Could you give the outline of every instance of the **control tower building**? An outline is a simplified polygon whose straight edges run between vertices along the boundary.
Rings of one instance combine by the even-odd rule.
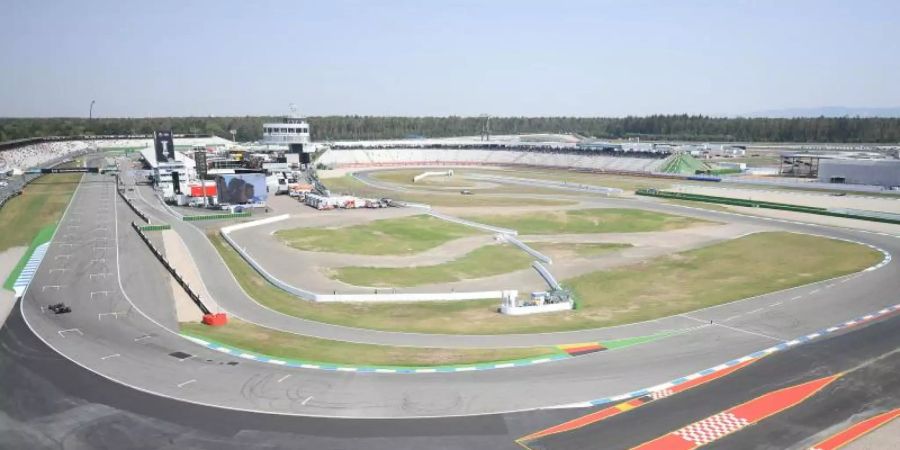
[[[284,117],[280,123],[263,123],[263,138],[261,143],[270,146],[287,146],[287,150],[286,155],[290,154],[299,156],[299,162],[303,164],[309,164],[311,155],[316,150],[310,139],[310,131],[309,124],[301,117],[296,114]]]

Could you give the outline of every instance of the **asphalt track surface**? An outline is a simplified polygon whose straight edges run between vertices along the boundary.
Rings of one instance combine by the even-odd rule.
[[[767,357],[729,375],[667,398],[655,401],[591,425],[568,432],[547,436],[526,444],[532,449],[583,449],[587,448],[628,449],[742,403],[771,391],[842,372],[849,372],[819,393],[797,406],[709,444],[706,448],[737,449],[761,448],[782,449],[804,442],[809,445],[816,442],[811,436],[849,420],[858,414],[869,415],[900,406],[900,379],[896,375],[900,367],[900,315],[894,315],[860,329]]]
[[[522,368],[462,373],[407,375],[342,373],[272,367],[204,349],[173,333],[172,299],[166,274],[130,228],[134,216],[117,197],[111,177],[87,173],[76,194],[42,265],[21,303],[20,315],[11,316],[10,324],[22,316],[30,329],[55,351],[95,372],[143,391],[128,389],[73,366],[61,372],[96,378],[97,389],[124,391],[163,403],[178,400],[237,409],[230,411],[180,403],[165,410],[201,408],[205,417],[230,414],[254,416],[246,411],[337,417],[411,417],[483,414],[577,402],[651,386],[894,304],[900,283],[896,262],[872,271],[666,319],[665,327],[690,327],[694,331],[639,347],[640,351],[617,351],[598,353],[557,363]],[[651,323],[605,330],[525,336],[440,336],[381,332],[321,324],[277,314],[251,301],[237,286],[199,229],[170,219],[198,263],[210,292],[230,314],[281,329],[328,338],[402,345],[489,346],[571,342],[622,333],[622,337],[639,335],[659,325]],[[870,243],[896,254],[896,237],[831,228],[765,221],[782,229],[826,235]],[[468,421],[484,426],[502,416],[506,432],[498,425],[485,434],[510,436],[508,417],[581,414],[584,409],[432,420],[458,420],[448,429],[461,430]],[[633,206],[712,219],[759,222],[766,219],[725,216],[713,211],[692,210],[650,202],[609,200],[610,204]],[[41,307],[60,301],[73,305],[73,314],[57,316],[43,312]],[[390,428],[376,425],[395,421],[369,421],[372,435],[387,433]],[[146,205],[160,219],[167,213],[150,199]],[[169,355],[178,350],[192,355],[184,360]],[[456,437],[480,433],[474,429],[455,433]],[[285,417],[286,424],[301,419]],[[523,427],[522,435],[535,429]]]

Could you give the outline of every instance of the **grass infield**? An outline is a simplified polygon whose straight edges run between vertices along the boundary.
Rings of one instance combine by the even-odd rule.
[[[260,304],[286,314],[317,321],[356,327],[393,331],[456,334],[497,334],[563,331],[603,327],[654,319],[856,272],[877,263],[882,257],[881,253],[861,245],[826,238],[783,232],[769,232],[754,234],[726,242],[608,271],[598,271],[562,282],[574,290],[579,306],[576,311],[528,316],[507,316],[498,314],[498,300],[388,304],[356,303],[317,303],[301,300],[271,285],[257,273],[218,235],[210,234],[211,239],[244,289]]]
[[[465,217],[470,220],[495,226],[514,229],[522,235],[553,234],[618,233],[664,231],[711,223],[703,220],[680,216],[633,209],[611,208],[589,209],[525,214],[489,215]]]
[[[355,343],[315,338],[271,329],[232,318],[227,325],[212,327],[197,323],[181,323],[181,331],[188,335],[272,357],[335,364],[413,367],[487,363],[526,359],[559,354],[560,350],[554,347],[493,348],[471,349],[415,347],[402,347]]]
[[[419,253],[456,239],[481,233],[470,227],[449,222],[426,215],[419,215],[406,217],[377,220],[366,224],[335,228],[299,228],[277,231],[274,235],[288,245],[299,250],[374,255],[398,255]]]
[[[377,287],[405,287],[458,281],[492,276],[528,268],[533,258],[521,250],[510,245],[488,245],[468,253],[457,259],[446,263],[428,266],[404,267],[360,267],[356,266],[342,267],[333,270],[333,278],[353,285]]]
[[[489,192],[482,190],[476,191],[475,195],[463,195],[455,191],[444,193],[433,191],[420,190],[404,192],[376,188],[361,182],[349,176],[324,179],[323,183],[335,194],[347,194],[365,197],[383,197],[410,202],[427,204],[435,206],[460,207],[500,206],[508,207],[523,206],[553,206],[572,205],[577,202],[567,200],[544,198],[513,197],[485,194],[508,193],[515,188],[501,189],[494,189]],[[519,187],[514,192],[521,193],[534,193],[535,189]],[[559,191],[547,191],[551,194],[559,194]]]

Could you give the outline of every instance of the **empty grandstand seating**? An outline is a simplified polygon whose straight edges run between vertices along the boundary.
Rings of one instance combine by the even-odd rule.
[[[624,156],[616,156],[586,152],[522,151],[485,149],[376,148],[355,148],[353,149],[330,149],[320,156],[318,162],[327,166],[338,168],[387,167],[398,166],[520,166],[568,168],[614,172],[657,172],[664,163],[665,158],[655,158]]]
[[[29,145],[7,150],[0,151],[0,167],[4,167],[5,170],[16,169],[24,170],[29,168],[40,167],[48,162],[69,156],[88,149],[88,144],[82,141],[64,141],[62,142],[46,142]]]

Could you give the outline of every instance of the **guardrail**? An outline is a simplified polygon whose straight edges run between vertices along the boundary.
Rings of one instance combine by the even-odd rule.
[[[887,217],[872,215],[855,214],[848,211],[837,211],[824,208],[754,200],[741,199],[675,192],[650,189],[640,189],[635,192],[638,195],[692,201],[722,204],[735,206],[754,207],[799,212],[820,215],[894,224],[900,224],[900,220]]]
[[[195,293],[172,265],[168,261],[162,253],[156,248],[137,223],[132,222],[132,227],[160,262],[175,279],[205,316],[212,315],[211,311],[204,305],[199,295]]]

